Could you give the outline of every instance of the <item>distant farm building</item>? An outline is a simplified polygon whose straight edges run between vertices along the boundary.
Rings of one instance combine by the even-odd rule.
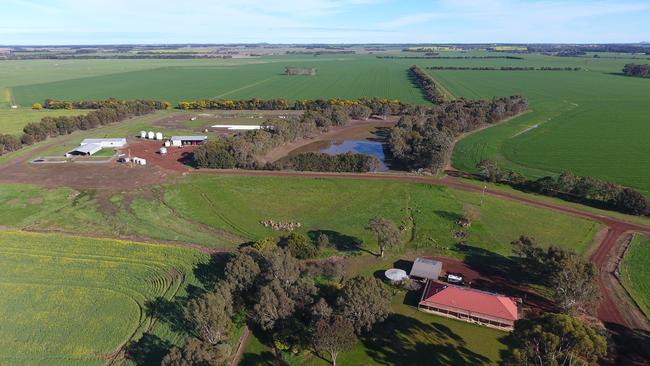
[[[442,271],[442,263],[431,259],[421,258],[416,258],[411,269],[410,276],[423,279],[434,280],[438,280]]]
[[[93,144],[98,144],[103,148],[107,148],[111,147],[116,148],[120,148],[126,146],[127,142],[125,138],[91,138],[87,139],[83,139],[80,145]]]
[[[235,125],[219,124],[218,125],[214,125],[210,126],[213,128],[217,128],[231,130],[258,130],[262,128],[262,126],[260,125]]]
[[[77,155],[85,156],[89,156],[93,155],[98,152],[104,148],[120,148],[126,146],[127,143],[125,138],[113,138],[95,139],[89,138],[91,139],[84,139],[77,148],[74,149],[65,154],[66,157],[69,157]]]
[[[517,302],[511,298],[501,295],[443,283],[435,281],[428,280],[417,309],[430,313],[503,330],[512,330],[515,322],[518,318],[518,311]]]
[[[206,136],[174,136],[170,138],[171,146],[177,146],[175,147],[190,145],[196,145],[203,144],[209,138]]]

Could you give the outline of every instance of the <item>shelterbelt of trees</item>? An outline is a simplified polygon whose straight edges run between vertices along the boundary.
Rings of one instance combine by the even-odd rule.
[[[650,64],[626,64],[623,69],[623,73],[627,76],[639,77],[646,78],[650,78]]]
[[[376,110],[383,108],[387,111],[386,115],[393,113],[400,113],[407,105],[395,100],[376,98],[362,98],[354,100],[346,99],[333,99],[325,100],[321,99],[313,100],[298,100],[291,104],[288,100],[280,98],[263,100],[254,98],[246,100],[210,99],[190,101],[182,101],[178,104],[178,108],[184,110],[312,110],[338,106],[347,108],[360,107],[364,106]]]
[[[483,160],[477,166],[480,170],[483,178],[492,182],[503,183],[510,185],[518,189],[556,197],[593,206],[616,210],[622,212],[635,215],[650,215],[650,201],[641,193],[631,188],[589,177],[578,176],[570,172],[564,172],[555,178],[549,176],[534,180],[529,180],[515,172],[501,170],[495,161],[489,160]]]
[[[31,145],[37,142],[43,141],[50,137],[69,134],[77,130],[87,130],[111,123],[120,122],[132,117],[146,115],[164,107],[166,102],[148,101],[128,101],[109,100],[105,101],[85,102],[69,102],[75,105],[92,105],[91,109],[98,109],[83,115],[75,116],[43,117],[40,122],[26,124],[21,138],[11,135],[0,135],[0,155],[20,149],[24,146]]]
[[[443,169],[450,156],[454,140],[461,134],[472,131],[482,126],[499,122],[523,112],[528,108],[528,100],[521,96],[511,96],[490,100],[469,100],[461,99],[440,104],[429,109],[417,110],[412,113],[403,115],[396,126],[391,130],[388,142],[388,146],[394,161],[403,167],[410,170],[425,170],[436,172]]]
[[[415,84],[421,89],[425,96],[428,100],[435,104],[441,103],[445,101],[445,94],[434,79],[420,67],[416,65],[414,65],[409,68],[409,74]]]
[[[156,110],[162,110],[171,108],[171,103],[165,101],[147,100],[121,100],[110,98],[103,100],[91,100],[71,101],[67,101],[51,99],[46,99],[43,104],[42,108],[49,109],[92,109],[113,108],[117,108],[121,106],[126,106],[141,105],[150,107]],[[32,107],[39,110],[42,107],[37,104]]]
[[[513,56],[438,56],[434,55],[414,56],[401,56],[388,55],[384,56],[375,56],[379,59],[500,59],[519,60],[523,60],[523,57]]]
[[[432,66],[430,67],[426,67],[426,69],[435,70],[464,70],[487,71],[580,71],[583,69],[580,67],[536,67],[511,67],[507,66],[497,67],[488,67],[484,66],[478,67],[447,66]]]

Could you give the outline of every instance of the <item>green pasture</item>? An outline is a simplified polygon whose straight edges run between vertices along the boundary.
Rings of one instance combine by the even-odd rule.
[[[88,111],[68,110],[34,110],[26,108],[12,109],[0,109],[0,134],[9,134],[17,136],[21,135],[23,130],[24,126],[31,122],[39,122],[44,117],[48,116],[52,117],[76,115],[86,113]]]
[[[149,68],[138,62],[133,67],[127,62],[123,72],[99,73],[93,76],[75,77],[51,81],[47,79],[16,84],[8,83],[18,104],[25,105],[48,98],[69,99],[75,100],[113,97],[127,99],[160,99],[176,103],[182,100],[213,98],[243,99],[248,98],[286,98],[291,100],[302,99],[332,98],[385,97],[412,103],[427,104],[420,91],[407,79],[408,63],[377,59],[371,55],[330,55],[326,56],[268,56],[257,59],[239,60],[189,60],[152,63]],[[316,67],[319,71],[317,76],[283,76],[285,66],[306,67]],[[122,64],[122,60],[111,60],[115,68]],[[95,62],[89,62],[87,68],[95,68]],[[81,60],[77,60],[78,66],[85,67]],[[28,62],[24,69],[30,69]]]
[[[52,234],[0,231],[0,270],[3,274],[0,286],[3,295],[0,300],[0,364],[97,365],[105,364],[110,354],[130,339],[136,339],[152,324],[145,312],[145,302],[160,297],[168,299],[185,293],[185,283],[195,282],[192,271],[195,264],[206,260],[205,256],[195,251],[160,245]],[[183,336],[169,332],[160,335],[170,342],[178,342]]]
[[[622,282],[635,301],[646,315],[650,318],[650,236],[637,234],[631,244],[620,266],[620,274]]]
[[[462,213],[464,203],[480,206],[481,218],[471,226],[469,244],[504,256],[510,253],[510,242],[522,235],[528,235],[536,239],[543,245],[553,244],[584,252],[600,225],[591,222],[536,208],[480,195],[424,184],[328,179],[212,176],[191,176],[165,189],[165,202],[185,219],[229,232],[250,240],[277,234],[259,223],[264,220],[301,222],[303,232],[325,230],[342,235],[345,240],[362,242],[365,249],[377,252],[375,241],[365,227],[369,219],[377,215],[385,216],[403,225],[408,249],[436,250],[448,255],[457,255],[452,251],[455,241],[451,234],[457,227],[455,222]]]
[[[570,170],[578,174],[604,179],[650,192],[650,146],[647,142],[650,131],[650,110],[646,106],[650,88],[647,80],[622,76],[620,71],[624,64],[638,60],[624,59],[572,58],[526,55],[526,60],[488,60],[479,64],[489,66],[561,66],[582,67],[585,71],[438,71],[428,70],[456,96],[471,98],[489,98],[502,95],[521,94],[529,98],[531,112],[502,125],[478,132],[463,139],[456,146],[452,161],[458,169],[474,172],[476,163],[483,159],[496,159],[502,167],[515,170],[531,177],[538,177]],[[477,66],[478,60],[446,60],[442,62],[427,62],[418,63],[424,66],[433,64],[467,66]]]
[[[67,188],[47,189],[25,184],[1,184],[0,189],[0,205],[4,208],[0,212],[0,227],[21,228],[35,228],[47,230],[61,230],[90,235],[139,237],[144,239],[198,243],[206,246],[221,247],[232,246],[239,243],[235,238],[181,217],[157,197],[157,193],[146,190],[130,192],[103,194],[94,190],[78,190]]]
[[[369,335],[361,337],[352,350],[341,354],[337,360],[337,364],[346,365],[476,365],[496,365],[500,358],[499,353],[506,347],[501,341],[507,334],[500,331],[421,312],[411,304],[406,304],[405,293],[398,290],[393,297],[392,306],[393,314],[385,321],[375,326]],[[272,350],[251,334],[240,363],[241,366],[264,365],[273,365]],[[329,355],[325,355],[326,361],[308,352],[295,355],[283,355],[289,365],[302,365],[319,366],[329,365]]]

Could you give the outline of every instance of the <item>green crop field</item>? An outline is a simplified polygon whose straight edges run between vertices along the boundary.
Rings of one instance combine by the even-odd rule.
[[[166,64],[159,61],[149,65],[129,60],[111,60],[114,70],[104,63],[75,61],[78,67],[91,69],[98,65],[103,68],[95,75],[70,77],[63,80],[35,79],[31,77],[24,81],[17,78],[14,83],[3,81],[11,91],[18,104],[25,105],[48,98],[71,99],[75,100],[113,97],[129,99],[161,99],[176,103],[181,100],[212,98],[242,99],[247,98],[280,98],[295,99],[379,97],[385,97],[413,103],[426,103],[420,91],[407,79],[407,70],[409,63],[380,60],[370,55],[342,55],[338,56],[269,56],[258,59],[222,60],[173,60]],[[285,66],[318,68],[318,74],[312,77],[283,75]],[[29,72],[30,63],[25,61],[24,68],[18,72]],[[124,71],[117,71],[121,64]]]
[[[465,203],[480,205],[481,195],[427,185],[388,182],[294,178],[244,177],[190,176],[177,184],[166,188],[165,202],[187,220],[207,225],[253,240],[275,234],[259,222],[265,220],[301,222],[301,231],[330,230],[362,241],[367,249],[377,251],[371,235],[364,228],[370,218],[381,215],[402,223],[411,230],[408,247],[412,249],[437,248],[444,251],[453,246],[452,231]],[[510,254],[510,242],[523,234],[538,239],[542,245],[555,244],[583,252],[600,226],[592,222],[485,196],[481,210],[481,218],[471,228],[470,244],[500,254]]]
[[[498,363],[500,351],[506,348],[500,340],[507,334],[500,331],[459,321],[420,312],[415,307],[405,304],[405,292],[398,291],[393,297],[392,306],[393,314],[384,322],[377,325],[369,335],[361,338],[352,350],[341,354],[337,360],[340,365],[447,365],[451,366],[472,365],[494,365]],[[246,366],[273,364],[272,350],[255,337],[251,336],[239,365]],[[284,356],[289,365],[325,366],[331,363],[309,353]]]
[[[144,302],[159,297],[168,298],[185,293],[185,283],[193,281],[192,270],[195,264],[206,260],[205,255],[181,248],[121,241],[51,234],[0,231],[0,269],[2,273],[0,305],[0,364],[100,365],[105,363],[109,355],[130,339],[136,339],[152,325],[144,310]],[[182,337],[171,332],[160,335],[172,342],[178,342]]]
[[[639,60],[584,57],[568,58],[534,55],[525,55],[526,60],[445,60],[441,62],[418,62],[423,66],[433,65],[484,66],[535,66],[582,67],[585,71],[521,71],[513,72],[491,71],[429,71],[455,95],[470,98],[489,98],[502,95],[521,94],[529,98],[531,112],[508,123],[473,134],[457,143],[453,158],[454,165],[460,169],[474,172],[476,163],[482,159],[496,159],[503,167],[521,172],[531,177],[538,177],[570,170],[577,174],[591,176],[634,187],[650,193],[650,146],[647,142],[650,131],[650,110],[647,106],[647,97],[650,93],[650,84],[647,80],[622,76],[620,72],[624,64]]]
[[[50,116],[54,117],[57,116],[65,116],[82,114],[88,111],[66,110],[35,110],[24,108],[18,109],[0,109],[0,134],[9,134],[17,136],[21,134],[24,126],[31,122],[39,122],[43,117]]]
[[[647,263],[650,263],[650,236],[642,235],[636,235],[627,252],[621,264],[620,268],[621,278],[624,285],[645,314],[650,318],[650,268]]]

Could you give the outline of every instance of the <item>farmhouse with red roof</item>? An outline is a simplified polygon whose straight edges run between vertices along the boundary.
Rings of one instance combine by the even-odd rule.
[[[465,321],[504,330],[512,330],[515,322],[518,318],[518,310],[516,301],[512,298],[501,295],[443,283],[436,281],[428,280],[418,307],[422,311]]]

